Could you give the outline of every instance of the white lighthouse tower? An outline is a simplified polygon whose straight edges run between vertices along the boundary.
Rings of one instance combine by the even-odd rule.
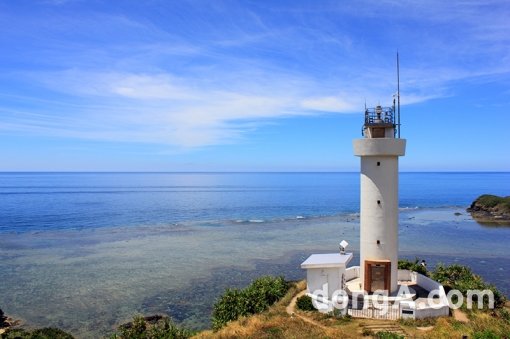
[[[392,107],[383,107],[379,105],[372,109],[365,109],[365,122],[363,128],[364,138],[353,140],[354,155],[361,157],[360,226],[360,279],[362,289],[370,293],[378,290],[387,291],[390,295],[396,293],[398,289],[397,279],[398,263],[398,157],[405,154],[406,139],[399,139],[398,130],[400,126],[395,116],[396,111],[395,102]]]

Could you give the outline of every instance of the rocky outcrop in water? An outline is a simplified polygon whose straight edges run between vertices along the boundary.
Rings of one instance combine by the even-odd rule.
[[[510,196],[505,197],[501,197],[493,195],[482,195],[475,200],[467,210],[476,221],[483,223],[495,223],[505,225],[510,225]]]

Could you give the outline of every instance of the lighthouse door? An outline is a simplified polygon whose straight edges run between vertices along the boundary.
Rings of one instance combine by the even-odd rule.
[[[391,267],[391,262],[387,261],[365,261],[365,290],[370,293],[371,293],[377,290],[384,290],[388,291],[390,289]]]

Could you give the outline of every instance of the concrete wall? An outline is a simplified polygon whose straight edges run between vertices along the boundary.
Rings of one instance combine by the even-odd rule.
[[[449,306],[447,305],[443,305],[439,308],[426,308],[416,309],[415,312],[415,319],[420,319],[433,317],[448,316],[449,316]]]
[[[360,277],[360,267],[358,266],[354,266],[347,268],[345,272],[346,273],[345,278],[346,282],[347,281]]]
[[[311,268],[307,269],[307,292],[313,295],[316,290],[323,290],[323,285],[327,283],[327,298],[331,300],[333,293],[338,290],[343,289],[342,282],[342,275],[346,276],[345,275],[345,267],[337,268]]]
[[[357,156],[401,156],[405,155],[406,139],[384,138],[365,138],[363,139],[354,139],[353,142],[354,154]]]
[[[447,295],[446,294],[443,287],[440,283],[433,280],[421,274],[416,273],[416,283],[420,286],[424,288],[429,291],[435,290],[439,290],[442,295],[443,293],[445,297]]]
[[[412,277],[412,273],[414,273],[414,272],[409,270],[405,270],[399,269],[397,273],[398,280],[401,281],[413,281],[415,282]]]

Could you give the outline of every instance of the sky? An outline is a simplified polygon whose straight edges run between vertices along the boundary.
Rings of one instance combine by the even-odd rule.
[[[390,106],[397,89],[396,54],[400,56],[401,136],[407,139],[407,155],[400,160],[401,171],[510,171],[510,1],[497,1],[396,1],[392,0],[362,1],[202,1],[17,0],[0,2],[0,171],[358,171],[359,159],[353,156],[352,139],[361,137],[364,106]]]

